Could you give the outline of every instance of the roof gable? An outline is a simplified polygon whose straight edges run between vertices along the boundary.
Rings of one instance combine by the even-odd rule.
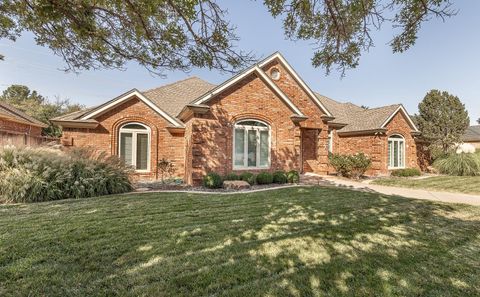
[[[44,123],[28,115],[22,111],[6,103],[2,102],[0,102],[0,117],[2,117],[8,119],[12,121],[18,122],[30,125],[44,128],[48,126]]]

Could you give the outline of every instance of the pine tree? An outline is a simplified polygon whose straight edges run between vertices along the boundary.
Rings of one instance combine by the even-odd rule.
[[[456,143],[460,142],[462,136],[468,127],[470,122],[469,116],[464,104],[460,100],[457,96],[452,95],[445,91],[430,90],[419,105],[419,114],[417,118],[418,125],[423,137],[430,142],[432,147],[438,147],[442,149],[445,154],[450,148]]]

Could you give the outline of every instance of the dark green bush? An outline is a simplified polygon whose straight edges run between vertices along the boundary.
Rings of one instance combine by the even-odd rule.
[[[285,171],[275,171],[273,175],[273,183],[282,184],[286,183],[287,181],[287,173],[286,175]]]
[[[420,170],[416,168],[406,168],[404,169],[400,169],[394,170],[391,172],[391,176],[400,177],[407,177],[420,176],[421,174]]]
[[[476,176],[480,175],[480,158],[478,154],[468,153],[459,153],[461,154],[452,153],[446,157],[440,158],[436,160],[432,165],[441,173],[454,176]]]
[[[299,175],[298,171],[294,170],[292,170],[287,173],[287,179],[288,183],[299,183],[300,179],[300,175]]]
[[[116,156],[109,156],[104,153],[99,153],[92,149],[85,148],[79,149],[72,149],[66,152],[47,149],[19,148],[7,147],[0,150],[0,200],[7,202],[14,202],[18,203],[47,201],[71,198],[82,198],[127,192],[133,190],[129,177],[130,171]]]
[[[240,178],[237,174],[233,173],[228,173],[230,174],[225,175],[223,179],[225,181],[230,181],[239,180]]]
[[[360,178],[371,166],[371,159],[363,153],[357,153],[359,154],[350,155],[330,154],[329,157],[330,164],[334,167],[338,174],[342,176],[356,179]]]
[[[204,186],[208,188],[214,189],[217,188],[221,188],[223,184],[223,181],[220,175],[216,173],[209,173],[204,177],[203,182]]]
[[[244,172],[239,175],[240,180],[248,182],[251,186],[252,185],[255,183],[255,175],[252,173],[248,172]]]
[[[269,172],[261,172],[256,176],[256,180],[257,184],[269,184],[273,183],[273,175]]]

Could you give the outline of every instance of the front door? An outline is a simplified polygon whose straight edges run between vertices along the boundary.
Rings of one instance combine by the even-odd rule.
[[[316,167],[318,163],[317,159],[317,155],[318,139],[320,131],[319,129],[315,129],[301,128],[301,142],[302,152],[303,172],[314,172]]]

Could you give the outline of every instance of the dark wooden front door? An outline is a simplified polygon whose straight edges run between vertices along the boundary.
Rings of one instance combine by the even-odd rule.
[[[318,163],[317,160],[317,156],[318,138],[320,130],[318,129],[308,129],[304,128],[306,129],[302,129],[301,136],[302,141],[301,143],[302,148],[302,152],[303,172],[314,172],[314,169]]]

